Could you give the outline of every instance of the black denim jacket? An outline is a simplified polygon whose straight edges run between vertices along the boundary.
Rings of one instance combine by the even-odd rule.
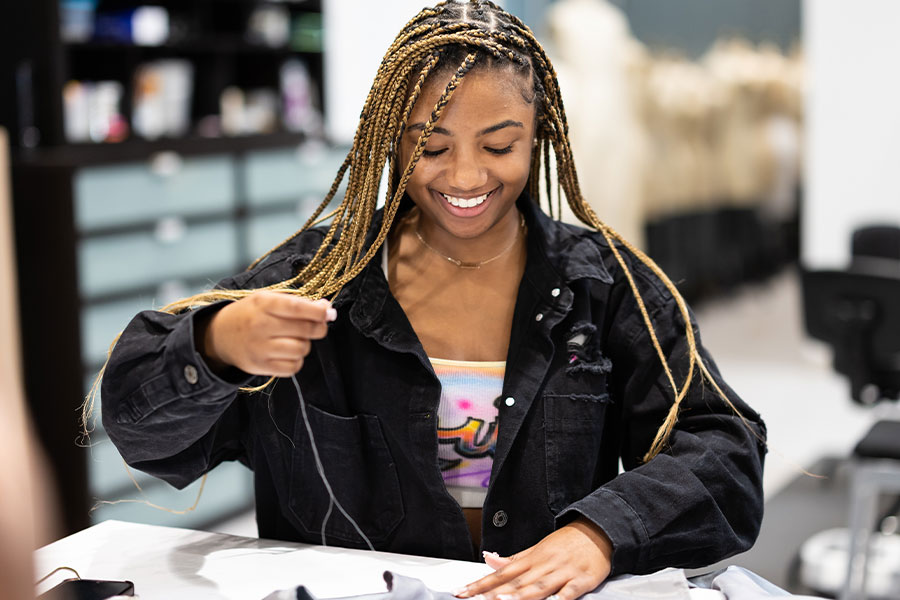
[[[528,226],[527,261],[516,303],[499,414],[499,435],[484,509],[482,548],[506,555],[521,551],[581,514],[605,530],[614,545],[613,574],[650,572],[666,566],[701,567],[748,548],[756,538],[762,515],[763,422],[723,383],[706,352],[707,365],[747,420],[747,425],[708,388],[695,378],[666,451],[647,463],[640,462],[671,405],[673,394],[623,273],[600,234],[550,220],[527,196],[518,201]],[[439,468],[436,417],[441,387],[407,318],[391,293],[377,257],[341,293],[335,303],[339,315],[325,339],[316,342],[298,377],[324,467],[336,496],[379,550],[461,559],[475,559],[463,513],[445,488]],[[264,379],[237,376],[232,382],[213,375],[194,348],[193,326],[199,312],[218,309],[213,305],[178,316],[148,310],[134,317],[114,349],[102,386],[102,418],[109,435],[129,464],[182,488],[224,460],[239,460],[254,471],[258,528],[261,537],[316,543],[330,501],[317,472],[292,381],[280,379],[264,393],[240,394],[237,387]],[[651,272],[625,252],[678,384],[688,371],[683,323],[674,301]],[[221,283],[222,287],[256,288],[289,278],[309,259],[324,235],[319,230],[294,237],[253,269]],[[326,529],[328,544],[365,547],[351,525],[335,510]]]

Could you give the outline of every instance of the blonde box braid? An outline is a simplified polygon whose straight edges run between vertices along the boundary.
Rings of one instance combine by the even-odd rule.
[[[540,198],[540,172],[543,167],[548,211],[552,215],[550,155],[554,154],[558,185],[577,218],[602,233],[626,277],[673,393],[674,401],[643,460],[648,461],[665,448],[678,417],[679,409],[697,370],[752,432],[752,427],[713,379],[699,354],[688,310],[677,288],[652,260],[600,220],[581,195],[568,136],[568,126],[556,74],[540,43],[524,23],[487,0],[472,0],[465,2],[444,2],[423,11],[407,23],[386,52],[365,102],[351,148],[325,198],[299,231],[303,232],[325,219],[334,217],[321,244],[310,261],[292,278],[260,289],[277,290],[313,299],[333,297],[369,263],[388,235],[411,176],[441,114],[466,74],[478,65],[504,66],[531,72],[537,106],[537,127],[527,188],[533,198]],[[638,287],[620,251],[622,245],[659,278],[672,295],[684,321],[689,360],[688,373],[680,387],[675,380]],[[398,148],[410,114],[428,77],[448,71],[454,71],[423,129],[407,164],[400,170]],[[169,304],[161,310],[174,314],[221,300],[237,300],[257,291],[213,289]],[[378,191],[385,165],[389,173],[383,220],[375,240],[367,249],[364,245],[376,211]],[[94,383],[83,408],[85,433],[89,433],[88,422],[105,366]],[[348,179],[346,192],[338,208],[324,217],[320,216],[333,199],[346,175]],[[448,65],[462,51],[465,58]],[[267,258],[272,249],[250,267]]]

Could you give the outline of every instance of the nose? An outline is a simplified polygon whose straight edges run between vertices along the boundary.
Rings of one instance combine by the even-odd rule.
[[[466,149],[457,149],[448,168],[447,179],[452,192],[459,193],[482,190],[487,181],[487,170],[473,151]]]

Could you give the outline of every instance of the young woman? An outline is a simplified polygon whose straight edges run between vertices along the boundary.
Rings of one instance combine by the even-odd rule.
[[[182,488],[224,460],[239,460],[254,470],[259,534],[264,537],[464,559],[481,556],[497,571],[457,592],[459,596],[574,599],[613,574],[650,572],[667,566],[703,566],[751,546],[763,513],[761,485],[764,430],[761,420],[726,387],[701,347],[687,309],[671,282],[648,260],[602,223],[580,196],[555,75],[541,47],[523,24],[487,1],[475,0],[426,8],[405,27],[386,54],[365,105],[354,144],[329,195],[309,224],[250,268],[209,292],[135,317],[116,344],[102,378],[103,424],[128,463]],[[555,188],[548,177],[550,149],[555,154],[559,185],[573,211],[594,230],[563,225],[541,212],[538,202],[543,180],[548,207]],[[347,193],[328,228],[311,227],[349,169]],[[383,210],[376,210],[378,184],[386,164],[390,183]]]

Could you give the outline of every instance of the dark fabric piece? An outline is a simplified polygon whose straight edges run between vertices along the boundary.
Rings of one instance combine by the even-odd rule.
[[[517,296],[503,390],[515,402],[500,405],[498,441],[484,511],[482,548],[508,556],[533,545],[555,529],[582,515],[603,529],[614,543],[613,573],[649,573],[666,566],[702,567],[748,548],[757,537],[763,506],[761,478],[765,431],[761,419],[726,386],[704,350],[711,372],[748,421],[749,428],[698,377],[686,399],[667,450],[646,465],[640,463],[674,398],[624,274],[601,234],[550,220],[527,196],[518,201],[528,227],[527,263]],[[334,300],[339,315],[325,339],[315,342],[298,377],[325,469],[337,497],[379,550],[476,561],[464,515],[444,486],[438,464],[436,426],[440,385],[404,312],[391,293],[377,256]],[[321,544],[320,529],[330,501],[316,470],[292,381],[280,379],[263,393],[239,394],[237,383],[214,376],[194,348],[193,323],[221,304],[176,316],[152,311],[141,312],[129,323],[113,352],[102,384],[103,423],[127,463],[182,488],[224,460],[238,460],[254,470],[258,528],[260,537]],[[688,370],[683,323],[674,301],[653,274],[622,248],[656,328],[658,339],[680,386]],[[256,288],[289,278],[308,261],[324,236],[319,229],[292,238],[253,269],[221,282],[224,288]],[[334,513],[325,527],[328,545],[366,547],[348,521]],[[266,379],[245,377],[241,384],[261,384]],[[188,364],[196,370],[195,377],[185,377]],[[618,476],[620,458],[627,472]]]
[[[344,597],[331,598],[327,600],[459,600],[449,593],[430,590],[421,580],[396,574],[386,570],[384,577],[387,587],[387,592]],[[273,593],[262,600],[318,600],[319,600],[304,587],[300,586],[294,590],[285,590]]]
[[[900,460],[900,421],[883,420],[875,423],[868,432],[857,444],[854,450],[856,456],[868,458],[890,458]]]

